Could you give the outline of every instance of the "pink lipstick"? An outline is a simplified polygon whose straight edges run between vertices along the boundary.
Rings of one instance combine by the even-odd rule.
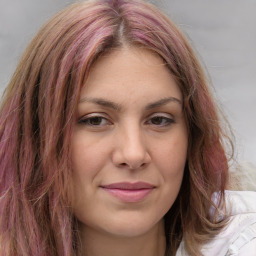
[[[127,182],[122,182],[118,183],[115,183],[101,186],[106,192],[110,194],[124,202],[131,203],[139,202],[141,201],[149,194],[155,189],[155,186],[148,183],[142,182],[131,183]]]

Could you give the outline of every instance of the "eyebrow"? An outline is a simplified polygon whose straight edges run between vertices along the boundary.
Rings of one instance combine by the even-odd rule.
[[[178,104],[182,105],[182,101],[180,99],[173,97],[167,97],[169,98],[164,98],[152,103],[150,103],[144,108],[147,110],[153,109],[167,104],[170,102],[178,103]]]
[[[91,98],[85,97],[80,100],[79,103],[82,103],[87,102],[92,103],[105,107],[110,108],[116,111],[120,111],[119,112],[123,109],[122,108],[121,104],[116,103],[109,100],[107,100],[103,98]],[[167,97],[154,102],[150,103],[146,105],[145,110],[150,110],[167,104],[171,102],[177,103],[180,105],[182,105],[182,101],[179,99],[175,97]]]
[[[105,107],[113,109],[117,111],[120,111],[121,109],[121,105],[105,99],[101,98],[90,98],[84,97],[86,98],[82,98],[79,102],[80,103],[87,102],[92,103]]]

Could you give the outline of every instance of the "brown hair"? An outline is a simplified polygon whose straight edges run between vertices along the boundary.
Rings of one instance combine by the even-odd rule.
[[[0,221],[1,253],[7,256],[16,255],[61,256],[79,255],[79,237],[76,231],[77,226],[71,210],[70,187],[68,183],[72,174],[72,168],[70,160],[70,144],[80,90],[85,83],[92,63],[103,53],[124,45],[133,45],[146,48],[160,55],[177,81],[183,94],[185,115],[189,131],[189,148],[183,183],[177,199],[165,217],[168,255],[175,255],[182,237],[189,255],[201,255],[200,246],[220,231],[224,224],[216,221],[215,217],[209,215],[210,206],[219,207],[211,201],[212,192],[221,191],[220,205],[223,201],[228,171],[228,164],[223,144],[224,136],[214,102],[201,67],[187,41],[177,27],[163,14],[151,5],[139,0],[97,0],[72,5],[58,14],[41,29],[26,50],[6,91],[0,114],[0,143],[1,147],[0,158]]]

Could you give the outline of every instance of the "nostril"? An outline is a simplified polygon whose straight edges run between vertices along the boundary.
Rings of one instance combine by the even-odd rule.
[[[146,167],[147,163],[137,164],[133,164],[123,163],[119,165],[121,166],[119,167],[127,168],[131,170],[133,170],[140,169]]]

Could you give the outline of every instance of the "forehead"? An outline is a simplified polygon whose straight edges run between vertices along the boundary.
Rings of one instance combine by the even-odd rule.
[[[91,69],[87,80],[81,91],[81,97],[89,97],[87,96],[100,97],[104,96],[118,100],[123,101],[126,99],[140,99],[142,100],[147,98],[151,100],[167,97],[175,97],[182,101],[182,94],[174,78],[160,56],[146,49],[135,47],[128,47],[115,50],[100,57],[93,65]]]

